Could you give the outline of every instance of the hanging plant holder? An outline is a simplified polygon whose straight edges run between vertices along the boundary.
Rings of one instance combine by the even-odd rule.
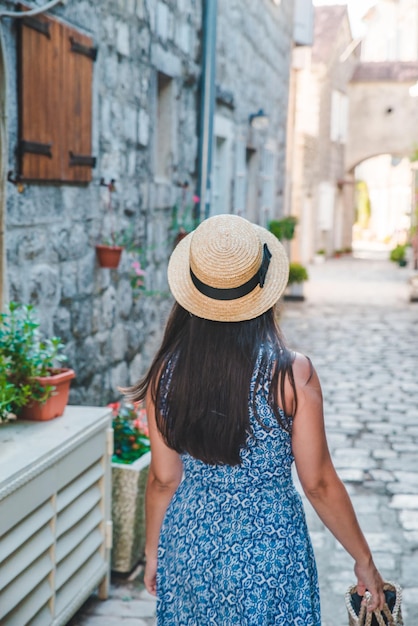
[[[116,269],[119,265],[120,260],[123,249],[123,247],[119,246],[111,246],[96,244],[96,251],[97,257],[100,267],[105,268]]]

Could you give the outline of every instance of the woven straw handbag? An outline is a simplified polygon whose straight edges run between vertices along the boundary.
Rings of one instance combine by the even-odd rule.
[[[367,604],[362,602],[362,596],[358,595],[356,586],[349,587],[345,595],[345,600],[347,609],[349,616],[349,626],[403,626],[403,622],[401,608],[402,592],[400,586],[389,582],[385,582],[384,588],[385,597],[386,601],[382,611],[367,612]]]

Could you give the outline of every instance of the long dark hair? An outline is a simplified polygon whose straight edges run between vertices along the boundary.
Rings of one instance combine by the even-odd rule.
[[[152,363],[147,374],[135,385],[126,391],[128,397],[133,401],[143,400],[149,387],[155,404],[157,426],[168,446],[180,453],[186,452],[205,463],[235,465],[240,464],[240,450],[245,447],[248,435],[251,431],[248,404],[250,396],[250,384],[261,344],[269,345],[269,351],[262,354],[258,377],[268,372],[274,362],[268,401],[280,425],[289,431],[291,420],[283,419],[277,404],[277,398],[286,417],[291,414],[286,402],[284,388],[287,377],[294,391],[293,413],[297,399],[292,367],[293,355],[285,346],[275,318],[275,310],[271,309],[255,319],[239,322],[223,322],[211,321],[192,316],[176,302],[170,314],[161,346]]]

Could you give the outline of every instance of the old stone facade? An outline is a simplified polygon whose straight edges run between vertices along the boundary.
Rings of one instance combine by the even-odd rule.
[[[299,218],[299,226],[296,239],[292,243],[292,258],[306,263],[312,260],[317,250],[323,250],[328,255],[351,244],[351,229],[353,221],[353,186],[345,175],[345,153],[348,136],[349,109],[348,104],[348,85],[357,62],[357,52],[353,43],[346,6],[321,6],[315,8],[314,42],[312,48],[295,48],[293,57],[292,90],[291,98],[293,121],[292,151],[290,155],[289,190],[287,197],[288,206],[286,210]]]
[[[367,29],[362,41],[360,62],[349,85],[350,113],[349,138],[346,155],[346,168],[366,190],[369,204],[368,211],[355,225],[354,234],[360,247],[364,241],[372,241],[377,248],[388,252],[398,244],[408,240],[410,228],[414,229],[417,223],[416,198],[416,150],[418,139],[418,108],[417,104],[418,56],[418,0],[402,0],[396,3],[381,0],[367,12],[364,18]]]
[[[218,3],[217,71],[218,96],[215,118],[214,170],[213,175],[215,202],[212,208],[215,212],[222,212],[226,202],[233,211],[265,226],[269,220],[283,212],[285,143],[289,73],[293,24],[293,3],[289,1],[255,3],[248,0],[244,3],[238,0]],[[249,124],[249,117],[261,109],[269,119],[266,128],[258,128]],[[223,93],[232,94],[232,104],[221,97]],[[221,176],[225,169],[230,174]]]
[[[190,207],[197,182],[200,102],[201,51],[203,2],[199,0],[103,0],[99,2],[71,0],[52,9],[49,15],[91,37],[98,52],[94,65],[92,88],[92,153],[97,159],[90,184],[24,183],[22,187],[5,182],[8,170],[15,181],[19,169],[16,153],[19,135],[18,97],[17,20],[6,16],[1,19],[0,85],[4,83],[1,117],[8,123],[1,127],[2,178],[0,184],[0,216],[5,226],[5,240],[0,242],[3,299],[35,304],[45,333],[59,335],[65,343],[69,362],[78,375],[71,394],[71,403],[100,404],[118,396],[117,387],[132,383],[146,369],[160,336],[161,326],[171,305],[166,280],[166,261],[174,243],[173,207],[176,203],[183,214]],[[293,20],[293,0],[264,0],[260,3],[231,1],[218,3],[216,72],[217,98],[215,114],[212,213],[234,211],[262,222],[282,212],[286,105]],[[118,270],[101,269],[97,264],[94,245],[113,230],[120,232],[130,228],[141,247],[141,260],[146,272],[145,289],[136,299],[130,285],[132,260],[125,250]],[[268,116],[268,126],[259,130],[249,124],[249,116],[263,108]],[[17,10],[16,2],[2,2],[0,10]],[[113,178],[116,190],[111,193],[100,181],[108,184]],[[27,3],[32,8],[43,3]]]

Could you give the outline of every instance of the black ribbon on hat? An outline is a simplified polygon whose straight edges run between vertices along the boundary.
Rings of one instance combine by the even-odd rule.
[[[266,276],[272,255],[266,243],[263,247],[263,258],[259,269],[254,276],[245,283],[237,287],[224,289],[212,287],[199,280],[190,267],[190,273],[192,281],[197,290],[204,295],[212,299],[219,300],[233,300],[238,299],[247,295],[254,290],[256,286],[264,287]]]

